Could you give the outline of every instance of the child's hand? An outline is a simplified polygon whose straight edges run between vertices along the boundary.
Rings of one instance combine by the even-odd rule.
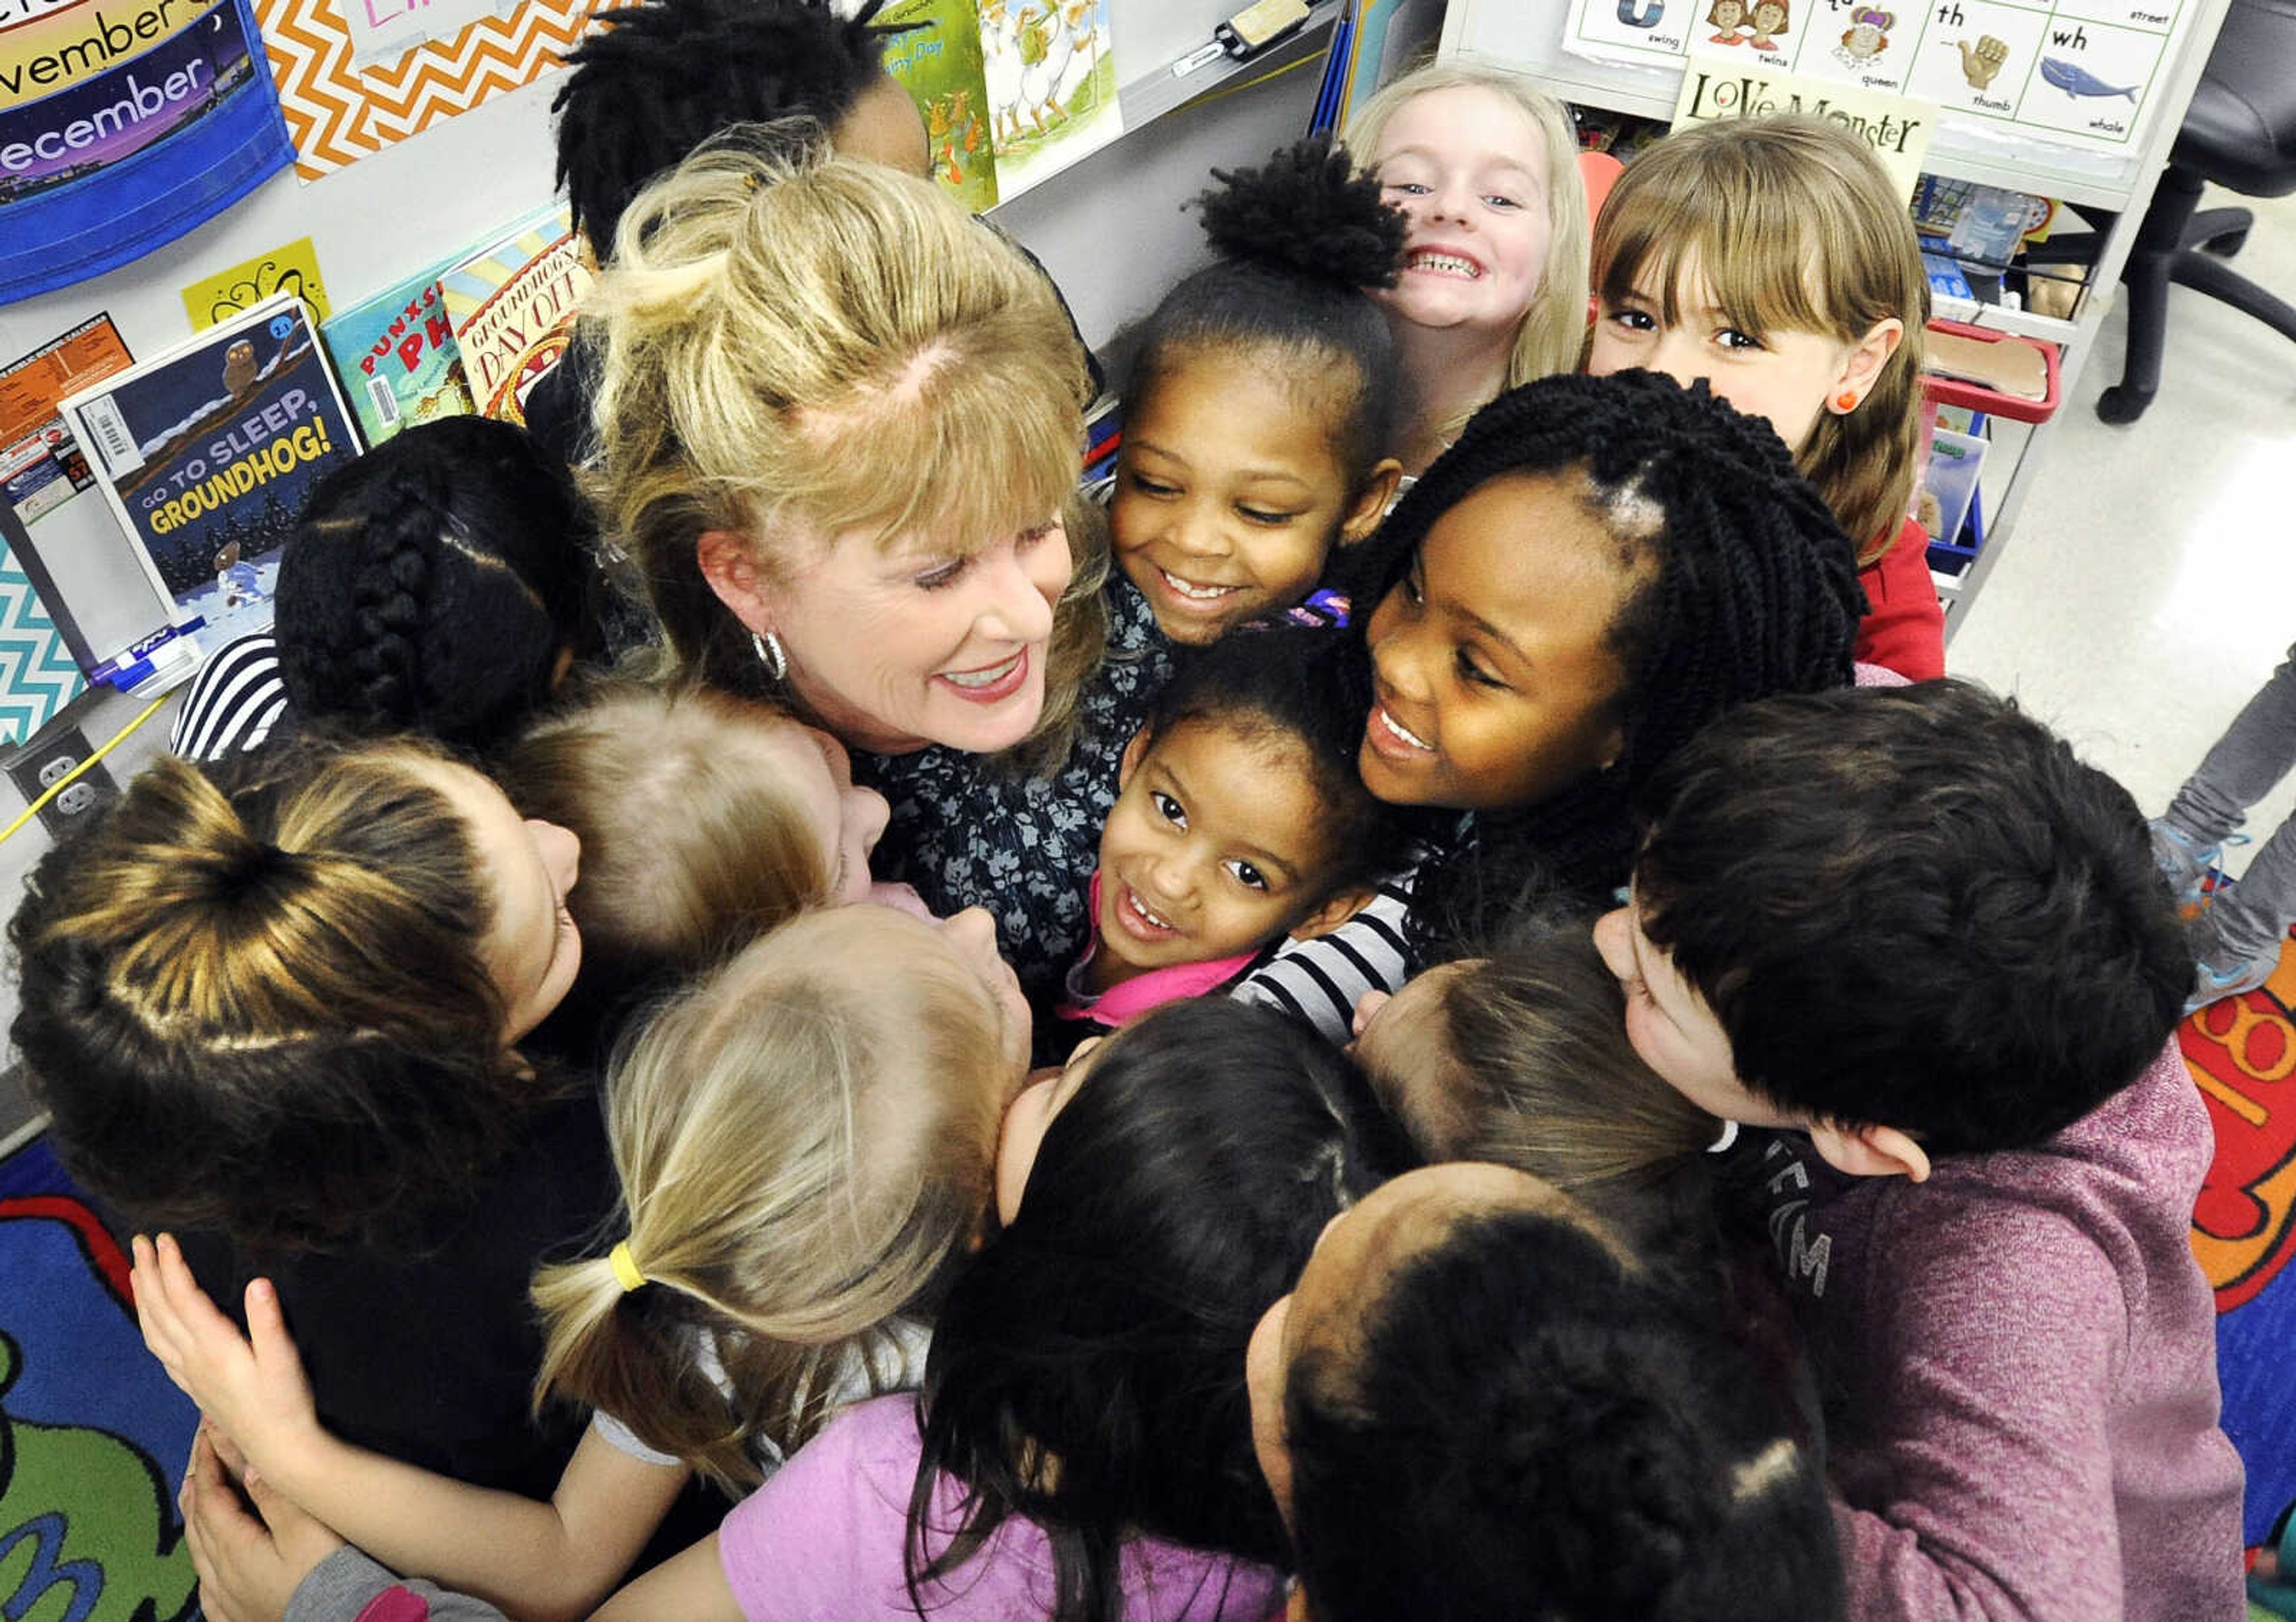
[[[283,1616],[294,1592],[304,1577],[344,1543],[333,1531],[280,1498],[259,1478],[250,1479],[245,1489],[255,1512],[250,1514],[227,1475],[209,1429],[203,1426],[197,1436],[179,1498],[205,1616],[214,1622],[269,1622]]]
[[[275,1477],[286,1477],[295,1452],[322,1437],[308,1381],[269,1282],[259,1278],[248,1284],[243,1303],[250,1333],[244,1337],[195,1282],[174,1239],[163,1233],[155,1243],[139,1235],[132,1240],[134,1268],[131,1279],[143,1338],[170,1376],[259,1470]]]

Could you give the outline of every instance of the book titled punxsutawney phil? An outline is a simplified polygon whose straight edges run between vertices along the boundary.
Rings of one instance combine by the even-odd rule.
[[[314,482],[360,449],[351,416],[322,357],[308,306],[289,294],[261,303],[163,354],[63,400],[62,409],[122,530],[117,557],[45,559],[51,613],[74,619],[94,663],[89,677],[141,689],[182,679],[209,647],[269,625],[280,550]]]
[[[357,414],[365,442],[372,449],[414,424],[474,411],[439,276],[448,266],[442,263],[340,312],[322,326],[322,335],[339,377]]]

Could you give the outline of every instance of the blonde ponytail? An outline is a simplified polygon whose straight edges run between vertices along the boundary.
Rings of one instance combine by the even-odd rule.
[[[629,1256],[646,1283],[627,1292],[607,1256],[539,1272],[532,1293],[545,1321],[546,1344],[536,1402],[555,1393],[612,1413],[646,1442],[732,1486],[755,1482],[754,1438],[790,1452],[815,1430],[852,1367],[877,1368],[888,1320],[934,1291],[985,1209],[1007,1061],[986,992],[914,935],[924,926],[886,910],[858,906],[807,914],[754,943],[715,975],[663,1007],[617,1056],[608,1087],[609,1134],[623,1192]],[[734,1394],[730,1402],[696,1370],[696,1338],[712,1335]]]

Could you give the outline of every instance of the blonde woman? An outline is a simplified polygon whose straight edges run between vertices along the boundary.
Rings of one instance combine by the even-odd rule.
[[[633,203],[618,257],[588,303],[605,355],[595,421],[603,456],[594,490],[664,630],[663,674],[776,702],[838,738],[893,807],[882,859],[940,912],[985,902],[996,907],[1004,951],[1029,982],[1049,983],[1081,947],[1096,831],[1115,794],[1118,757],[1168,665],[1145,604],[1128,587],[1110,589],[1098,514],[1073,500],[1087,386],[1084,356],[1046,278],[930,183],[756,133],[696,155]]]
[[[589,1259],[542,1268],[532,1286],[546,1338],[535,1393],[582,1404],[598,1416],[554,1493],[482,1492],[340,1441],[321,1426],[276,1304],[255,1286],[244,1338],[193,1282],[169,1242],[137,1243],[137,1295],[147,1340],[271,1486],[395,1569],[470,1591],[521,1621],[584,1616],[613,1587],[693,1470],[730,1489],[752,1487],[843,1405],[922,1379],[927,1315],[986,1219],[1004,1108],[1023,1082],[1029,1015],[981,913],[928,923],[880,906],[814,911],[766,936],[660,1010],[614,1063],[606,1110],[622,1209]]]
[[[1587,213],[1570,116],[1561,103],[1518,76],[1491,68],[1451,62],[1420,68],[1382,89],[1349,121],[1344,142],[1360,167],[1378,177],[1385,199],[1411,221],[1404,271],[1396,288],[1371,295],[1382,304],[1398,342],[1403,390],[1397,453],[1414,477],[1436,458],[1478,408],[1511,386],[1575,368],[1585,337],[1587,284]]]

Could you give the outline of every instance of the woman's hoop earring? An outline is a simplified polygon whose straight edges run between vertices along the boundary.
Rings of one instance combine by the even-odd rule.
[[[761,634],[753,631],[750,634],[755,657],[764,666],[770,679],[778,684],[787,679],[789,667],[787,655],[775,632],[768,630]]]

